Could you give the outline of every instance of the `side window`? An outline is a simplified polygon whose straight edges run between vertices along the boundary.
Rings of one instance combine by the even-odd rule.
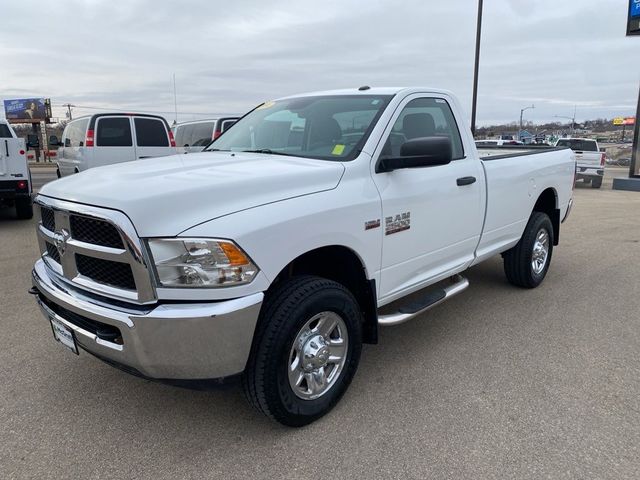
[[[97,129],[96,146],[103,146],[112,147],[133,146],[132,139],[130,120],[128,117],[102,117],[98,119]]]
[[[5,124],[0,123],[0,138],[12,138],[11,132],[8,126]]]
[[[221,128],[221,132],[224,132],[233,125],[236,121],[237,120],[226,120],[222,122]]]
[[[382,151],[382,156],[395,157],[400,156],[401,147],[406,141],[421,137],[438,136],[445,136],[451,138],[454,160],[464,158],[464,152],[461,137],[452,111],[446,100],[437,98],[419,98],[410,101],[403,109],[396,121]]]
[[[148,118],[136,117],[134,120],[136,131],[136,141],[138,146],[147,147],[169,147],[169,140],[164,123],[160,120]]]
[[[199,146],[203,147],[207,145],[212,141],[215,122],[207,122],[205,123],[199,123],[193,125],[193,132],[191,138],[190,146]]]

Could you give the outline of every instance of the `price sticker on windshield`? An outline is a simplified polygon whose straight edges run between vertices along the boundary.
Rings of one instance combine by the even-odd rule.
[[[333,155],[342,155],[343,151],[344,153],[345,145],[341,144],[336,144],[333,149],[332,152]]]

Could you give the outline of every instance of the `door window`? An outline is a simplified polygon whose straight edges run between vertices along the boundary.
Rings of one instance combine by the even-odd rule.
[[[234,120],[224,120],[222,123],[221,128],[221,132],[224,132],[229,128],[236,122],[235,118]]]
[[[212,141],[215,122],[206,122],[204,123],[198,123],[192,125],[192,134],[190,140],[189,145],[195,147],[199,146],[204,147]]]
[[[391,157],[399,157],[401,148],[406,141],[421,137],[442,136],[450,138],[452,145],[453,160],[464,158],[464,152],[461,137],[452,111],[446,100],[438,98],[418,98],[408,102],[398,117],[383,148],[382,156]]]
[[[98,124],[96,142],[96,146],[114,147],[133,146],[130,121],[128,117],[103,117],[99,119]]]
[[[0,138],[12,138],[11,132],[8,126],[4,124],[0,124]]]
[[[136,141],[138,146],[145,147],[169,147],[169,140],[164,123],[160,120],[149,118],[136,117],[134,120],[136,131]]]

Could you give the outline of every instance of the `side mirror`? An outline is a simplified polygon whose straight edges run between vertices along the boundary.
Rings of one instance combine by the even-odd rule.
[[[394,158],[382,158],[377,166],[376,173],[389,172],[397,169],[426,167],[449,164],[453,158],[452,149],[453,151],[451,138],[439,136],[431,136],[412,139],[406,142],[401,146],[400,153],[400,157]]]

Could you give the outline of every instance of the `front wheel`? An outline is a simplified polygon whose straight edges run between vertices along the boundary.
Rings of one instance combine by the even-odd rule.
[[[603,179],[601,178],[603,177],[599,177],[593,179],[591,184],[592,188],[596,188],[597,189],[601,187]]]
[[[514,285],[525,288],[534,288],[541,284],[547,273],[553,252],[554,234],[553,226],[549,217],[545,213],[533,211],[520,241],[511,249],[504,253],[504,270],[508,281]]]
[[[285,281],[271,293],[262,310],[254,342],[243,380],[245,394],[250,403],[261,412],[284,425],[298,427],[311,423],[331,410],[346,391],[357,369],[362,345],[362,316],[358,303],[350,292],[337,282],[314,276],[299,276]]]

